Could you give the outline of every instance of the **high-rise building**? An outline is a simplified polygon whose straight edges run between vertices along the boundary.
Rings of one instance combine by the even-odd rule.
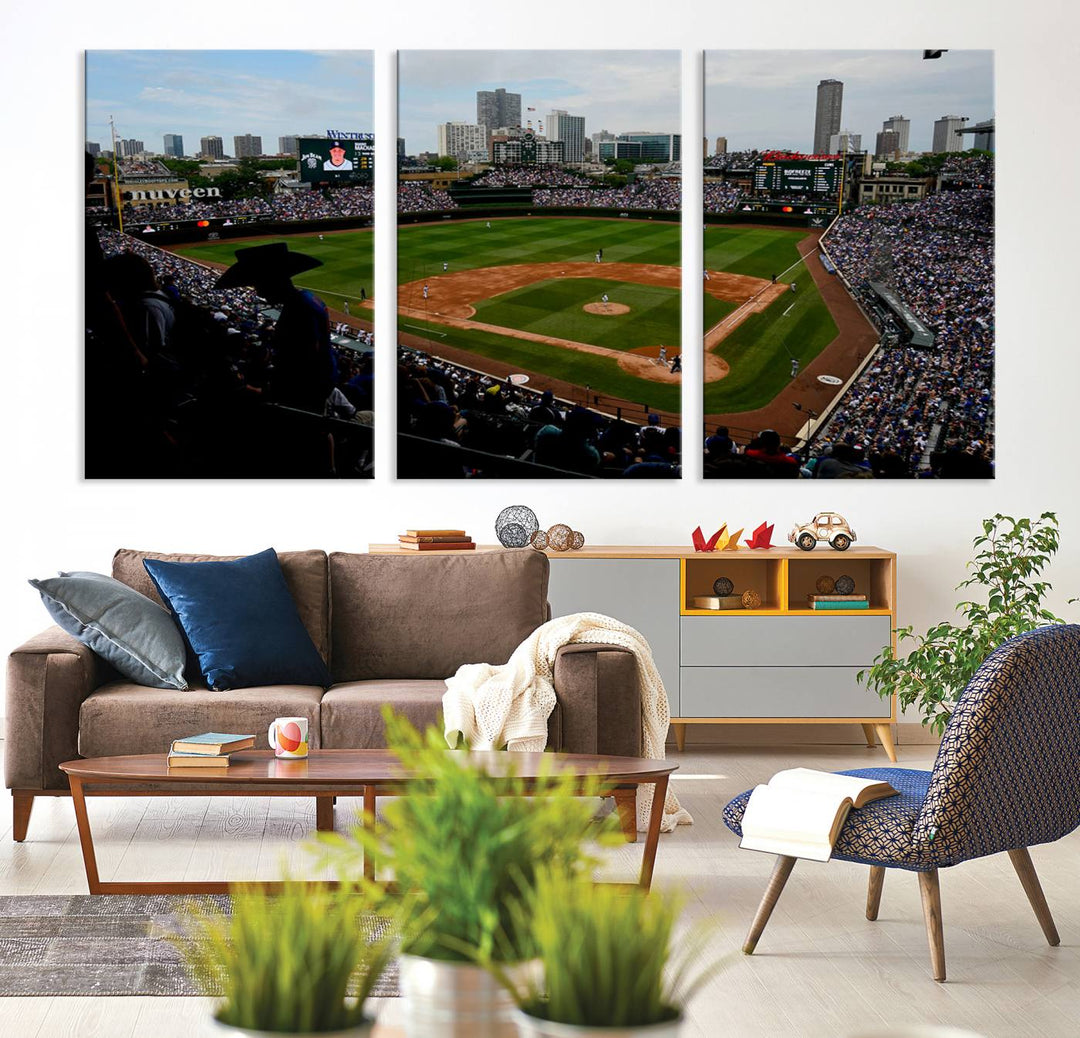
[[[978,121],[972,127],[976,129],[981,129],[985,131],[973,135],[972,147],[980,150],[991,151],[995,151],[994,138],[994,119]]]
[[[405,138],[398,137],[396,140],[397,156],[401,160],[406,157],[405,142]]]
[[[291,134],[278,137],[278,154],[295,156],[299,156],[299,134]]]
[[[248,133],[241,135],[234,135],[234,158],[257,158],[263,154],[262,141],[260,136]]]
[[[205,136],[200,139],[200,155],[204,158],[212,160],[219,160],[224,157],[223,144],[223,139],[219,136]]]
[[[901,115],[894,115],[883,121],[882,132],[895,131],[897,134],[897,146],[895,150],[900,154],[906,154],[909,150],[910,128],[910,120]]]
[[[99,156],[101,152],[101,148],[100,144],[96,142],[86,141],[85,144],[85,149],[93,158]]]
[[[144,141],[133,139],[122,139],[117,142],[118,154],[120,158],[129,158],[142,154],[145,150]]]
[[[717,136],[715,143],[715,149],[714,154],[718,156],[727,154],[728,145],[726,136]]]
[[[487,152],[488,134],[486,126],[460,122],[449,122],[438,125],[438,157],[452,156],[462,162],[466,162],[471,152]]]
[[[900,148],[900,136],[898,131],[893,129],[885,129],[878,132],[876,136],[874,157],[879,160],[886,161],[894,161],[899,154],[903,154]]]
[[[634,131],[618,135],[617,141],[641,144],[640,158],[642,162],[677,162],[681,160],[681,134],[673,134],[644,131]]]
[[[945,115],[934,121],[932,151],[936,154],[947,152],[956,152],[965,150],[965,143],[962,135],[956,132],[967,123],[967,116]]]
[[[828,154],[830,136],[840,131],[841,125],[843,90],[843,82],[833,79],[826,79],[818,82],[813,147],[813,154]]]
[[[489,133],[500,127],[516,128],[521,126],[521,95],[507,92],[503,87],[492,91],[476,91],[476,124],[487,128]]]
[[[563,143],[563,160],[569,163],[579,163],[584,161],[585,117],[571,115],[563,110],[555,110],[547,116],[547,137],[550,141]]]
[[[592,150],[594,158],[599,156],[599,147],[601,143],[615,141],[617,137],[617,135],[606,130],[602,130],[591,134]]]
[[[164,134],[163,141],[164,146],[163,150],[166,157],[181,158],[184,156],[184,148],[182,135],[176,134]]]
[[[861,152],[861,135],[845,129],[830,135],[828,151],[829,154],[848,154]]]

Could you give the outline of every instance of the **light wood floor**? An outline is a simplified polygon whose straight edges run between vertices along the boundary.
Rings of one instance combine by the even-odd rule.
[[[798,863],[754,957],[741,956],[738,949],[773,865],[767,855],[741,851],[720,820],[721,809],[730,797],[786,767],[801,765],[829,770],[883,765],[881,750],[834,746],[769,749],[708,747],[673,755],[681,764],[673,785],[696,822],[660,839],[655,884],[681,888],[687,898],[686,922],[708,919],[716,928],[716,947],[730,965],[691,1005],[685,1038],[768,1036],[858,1036],[902,1024],[946,1024],[1001,1038],[1080,1035],[1080,833],[1031,852],[1061,936],[1060,948],[1048,948],[1006,855],[978,860],[941,873],[948,983],[938,986],[931,978],[916,877],[910,873],[888,872],[877,923],[863,918],[868,869],[847,863]],[[302,841],[315,825],[313,803],[289,800],[116,798],[91,801],[102,878],[273,878],[283,860],[307,870]],[[210,1034],[208,1001],[192,998],[41,998],[0,998],[0,1034],[21,1038],[40,1036],[191,1038]],[[12,844],[10,796],[5,792],[0,801],[0,893],[83,893],[86,887],[70,800],[46,798],[36,802],[27,843]],[[611,851],[607,872],[632,879],[642,850],[640,844]],[[901,751],[901,766],[929,768],[933,749],[923,746]],[[400,1000],[387,999],[379,1006],[380,1020],[391,1025],[400,1013]],[[351,805],[341,802],[339,822]]]

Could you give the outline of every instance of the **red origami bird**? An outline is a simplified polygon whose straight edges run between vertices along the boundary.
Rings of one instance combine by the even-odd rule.
[[[715,552],[717,543],[726,530],[727,527],[726,522],[719,530],[706,541],[703,534],[700,526],[695,529],[692,534],[693,544],[696,552]]]
[[[754,531],[751,538],[746,539],[745,543],[752,549],[767,549],[771,547],[771,539],[774,528],[774,524],[767,524],[763,522]]]

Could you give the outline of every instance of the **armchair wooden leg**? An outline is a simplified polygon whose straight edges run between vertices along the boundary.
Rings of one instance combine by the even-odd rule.
[[[13,790],[12,794],[13,800],[13,841],[20,842],[25,840],[34,800],[34,794]]]
[[[1021,848],[1007,852],[1047,940],[1050,946],[1059,946],[1060,939],[1028,850]]]
[[[877,920],[886,868],[877,866],[870,866],[869,882],[866,905],[866,918],[871,921]]]
[[[742,949],[743,953],[748,955],[753,954],[757,943],[769,919],[797,859],[793,857],[779,855],[767,887],[749,930]]]
[[[944,982],[946,978],[943,932],[938,871],[935,869],[918,873],[918,878],[931,959],[933,979],[938,982]]]
[[[874,725],[871,723],[863,723],[861,726],[864,732],[866,743],[868,748],[875,748],[877,744]]]
[[[876,732],[888,757],[891,762],[897,762],[897,755],[892,733],[891,723],[880,723],[875,725]]]
[[[637,826],[636,788],[618,789],[613,791],[616,809],[624,838],[628,843],[637,843]]]

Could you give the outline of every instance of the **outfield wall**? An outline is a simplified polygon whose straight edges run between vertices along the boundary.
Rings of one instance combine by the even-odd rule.
[[[365,229],[373,225],[373,217],[342,217],[308,221],[253,221],[225,226],[215,223],[208,227],[197,227],[193,220],[190,226],[144,233],[142,224],[135,221],[125,221],[123,232],[151,244],[165,246],[202,243],[240,238],[300,235],[336,231]],[[216,234],[216,238],[211,239],[210,234]]]
[[[556,217],[632,219],[679,223],[682,216],[678,211],[580,207],[546,207],[503,205],[499,206],[472,206],[468,208],[444,211],[398,212],[398,225],[406,225],[466,220],[533,217],[537,218]]]

